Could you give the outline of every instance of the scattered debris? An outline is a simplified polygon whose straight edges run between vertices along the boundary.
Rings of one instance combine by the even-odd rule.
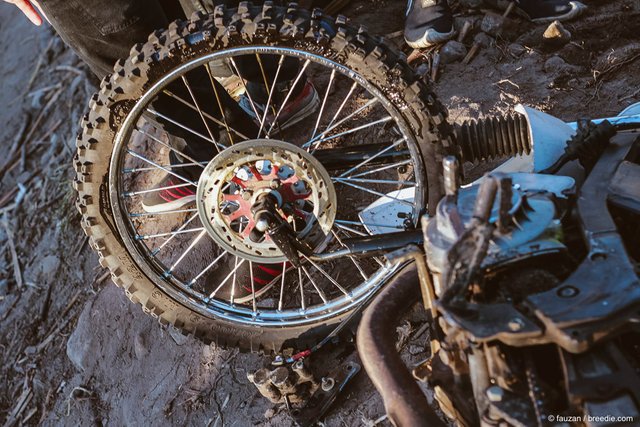
[[[561,22],[556,20],[551,23],[548,27],[543,34],[543,38],[545,43],[552,46],[559,47],[564,45],[570,42],[572,37],[571,33],[567,30],[565,28]]]
[[[459,61],[463,59],[467,54],[467,48],[462,43],[458,41],[450,40],[441,48],[440,53],[440,59],[443,64],[446,64]]]

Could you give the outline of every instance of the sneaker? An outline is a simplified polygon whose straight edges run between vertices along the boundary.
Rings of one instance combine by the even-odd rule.
[[[278,119],[279,128],[283,130],[299,122],[314,113],[320,105],[320,100],[317,91],[311,82],[307,81],[302,90],[294,99],[290,99],[279,114]],[[255,102],[255,98],[252,106],[251,101],[245,92],[239,100],[240,107],[250,116],[259,123],[262,118],[266,105]],[[270,126],[273,120],[273,112],[269,112],[265,120],[265,124]],[[257,117],[254,106],[260,116],[261,117]]]
[[[253,300],[253,292],[255,292],[255,298],[257,299],[271,289],[272,287],[280,282],[284,263],[270,264],[250,263],[246,261],[236,269],[236,279],[234,293],[234,303],[241,304],[249,302]],[[223,272],[217,271],[210,274],[207,281],[212,282],[211,286],[219,286],[219,282],[225,278],[234,269],[235,257],[229,257],[229,265]],[[231,277],[225,285],[218,290],[215,294],[215,298],[230,301],[233,284]],[[251,273],[249,270],[251,264],[253,267],[253,289],[251,283]],[[287,272],[292,268],[291,264],[287,263]]]
[[[409,0],[407,7],[405,23],[404,36],[406,43],[411,47],[415,49],[426,48],[433,45],[441,43],[450,39],[454,36],[456,32],[453,27],[453,17],[450,9],[447,0]]]
[[[180,180],[167,173],[162,180],[154,186],[151,192],[147,193],[143,198],[141,203],[144,211],[150,213],[159,213],[178,209],[188,204],[195,202],[196,198],[195,187],[192,185]]]
[[[531,21],[537,23],[548,23],[556,20],[560,21],[564,21],[572,19],[578,16],[586,10],[586,6],[578,1],[556,0],[514,0],[516,4],[515,9],[518,13]],[[492,5],[503,10],[507,8],[511,2],[510,0],[486,0]]]

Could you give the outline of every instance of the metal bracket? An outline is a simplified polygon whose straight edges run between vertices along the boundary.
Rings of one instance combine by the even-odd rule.
[[[352,361],[343,364],[337,368],[330,372],[330,374],[322,379],[322,384],[311,397],[303,408],[296,408],[291,410],[291,414],[296,423],[302,427],[313,426],[328,410],[335,401],[337,397],[344,389],[348,382],[352,380],[361,369],[360,365]]]

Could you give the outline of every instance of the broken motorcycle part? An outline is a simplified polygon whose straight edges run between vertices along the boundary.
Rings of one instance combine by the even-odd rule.
[[[342,364],[332,371],[326,376],[322,378],[320,386],[303,406],[299,408],[292,408],[291,414],[295,422],[302,427],[309,427],[313,426],[327,413],[331,406],[349,383],[357,374],[360,370],[360,365],[351,360]]]

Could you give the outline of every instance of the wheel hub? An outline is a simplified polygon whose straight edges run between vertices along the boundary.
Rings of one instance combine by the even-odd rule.
[[[285,142],[268,139],[256,139],[234,145],[221,152],[206,167],[199,180],[197,192],[197,206],[199,215],[206,230],[217,243],[230,253],[248,260],[266,263],[284,262],[286,258],[280,249],[257,227],[252,208],[261,197],[268,193],[277,200],[278,214],[292,226],[300,238],[313,248],[318,248],[328,240],[335,216],[336,197],[333,185],[327,172],[312,155],[296,146]]]

